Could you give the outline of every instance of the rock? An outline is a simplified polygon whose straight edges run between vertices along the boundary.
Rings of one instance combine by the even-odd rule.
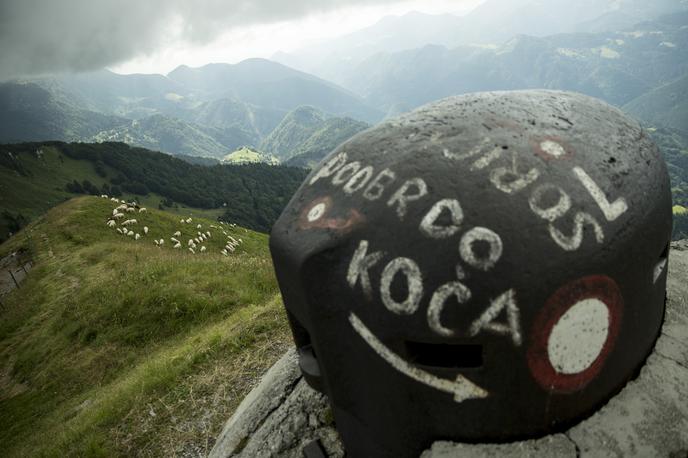
[[[528,456],[557,457],[657,456],[664,457],[685,457],[688,453],[688,281],[688,241],[673,242],[670,255],[665,320],[655,347],[636,379],[632,380],[603,407],[591,416],[564,432],[553,434],[537,439],[501,444],[471,444],[437,441],[421,454],[421,458],[480,457],[515,457]],[[326,398],[309,387],[301,377],[295,352],[291,349],[268,371],[259,385],[245,399],[222,431],[210,457],[266,457],[271,456],[302,457],[302,448],[317,438],[329,457],[343,457],[344,453]]]

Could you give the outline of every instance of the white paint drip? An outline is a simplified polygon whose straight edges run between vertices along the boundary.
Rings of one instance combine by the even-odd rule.
[[[560,374],[577,374],[587,369],[597,359],[603,348],[609,332],[609,311],[606,304],[595,298],[590,298],[579,301],[566,311],[554,326],[550,334],[547,346],[548,357],[553,368]]]
[[[442,199],[434,204],[422,219],[419,229],[424,234],[432,238],[441,239],[450,237],[459,231],[461,223],[463,219],[463,212],[459,202],[455,199]],[[436,224],[437,218],[441,215],[444,210],[449,211],[452,224],[445,226]]]
[[[311,208],[308,213],[307,218],[309,222],[313,222],[319,219],[324,215],[326,208],[325,202],[320,202]]]
[[[454,281],[441,286],[434,292],[427,311],[427,319],[429,327],[437,334],[448,337],[455,335],[455,331],[442,325],[441,320],[441,315],[446,302],[451,296],[455,296],[458,303],[461,304],[467,302],[471,297],[471,292],[467,287],[458,281]]]
[[[448,380],[435,376],[412,365],[386,347],[365,325],[354,313],[350,313],[349,320],[354,329],[374,351],[392,366],[393,368],[416,381],[436,389],[453,395],[455,402],[459,403],[469,399],[478,399],[488,397],[489,393],[460,374],[456,376],[455,380]]]
[[[552,140],[545,140],[540,143],[541,150],[547,154],[556,158],[560,157],[566,154],[566,152],[562,145]]]
[[[396,314],[405,315],[413,314],[418,308],[423,292],[422,274],[417,264],[411,259],[402,257],[398,257],[390,261],[383,270],[380,282],[380,292],[382,301],[387,309]],[[401,302],[396,301],[391,294],[391,285],[394,278],[397,273],[401,273],[405,276],[408,290],[407,297]]]
[[[602,211],[605,217],[609,221],[613,221],[626,211],[628,208],[626,201],[623,197],[619,197],[617,200],[610,204],[604,193],[589,175],[580,167],[577,166],[573,168],[574,175],[575,174],[593,198]]]
[[[668,259],[664,258],[658,262],[654,268],[653,273],[653,283],[656,283],[659,278],[664,271],[667,264],[667,260]]]
[[[502,242],[498,234],[488,228],[482,227],[474,227],[463,235],[459,247],[459,251],[462,258],[465,262],[475,268],[485,271],[489,270],[500,259],[503,249]],[[486,257],[478,258],[474,250],[473,244],[480,241],[488,243],[489,247]]]
[[[469,330],[470,336],[475,336],[482,330],[501,335],[510,335],[515,346],[520,346],[522,342],[521,328],[520,323],[520,311],[516,302],[514,289],[510,289],[491,301],[491,305],[483,312],[481,316],[472,323]],[[495,323],[494,321],[504,309],[506,312],[507,323]]]
[[[458,262],[455,267],[455,272],[458,279],[461,280],[465,279],[467,275],[462,267]]]

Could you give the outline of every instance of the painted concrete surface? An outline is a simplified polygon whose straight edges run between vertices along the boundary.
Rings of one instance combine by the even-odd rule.
[[[596,413],[563,433],[554,434],[538,439],[502,444],[467,444],[439,441],[422,453],[421,458],[480,457],[611,457],[650,456],[677,458],[688,456],[688,241],[673,242],[669,263],[666,316],[656,347],[638,376]],[[339,440],[326,398],[309,387],[301,377],[295,352],[291,350],[267,372],[259,386],[250,393],[231,418],[218,438],[210,457],[301,457],[303,447],[314,440],[318,439],[328,456],[344,457],[343,446]]]

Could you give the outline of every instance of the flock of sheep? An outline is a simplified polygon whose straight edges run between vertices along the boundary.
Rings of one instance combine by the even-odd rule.
[[[112,210],[112,214],[107,218],[106,225],[111,228],[115,228],[118,233],[138,240],[147,235],[149,231],[148,226],[143,226],[142,231],[143,234],[132,230],[138,223],[137,219],[133,218],[126,219],[126,214],[137,213],[147,213],[146,207],[139,207],[136,202],[127,202],[113,197],[111,198],[103,194],[101,198],[109,199],[113,202],[119,204],[117,207]],[[189,238],[186,244],[189,252],[195,254],[197,249],[200,254],[207,251],[205,244],[212,236],[211,230],[202,231],[202,225],[197,223],[196,228],[197,232],[195,237]],[[220,252],[225,256],[227,256],[235,251],[243,242],[241,238],[236,239],[220,227],[211,224],[209,227],[213,229],[219,229],[227,238],[226,244]],[[181,231],[178,230],[171,235],[169,239],[172,244],[174,249],[182,249],[181,235]],[[162,248],[165,244],[165,238],[155,239],[152,242],[157,246]],[[180,224],[192,224],[194,220],[190,217],[180,219]],[[232,227],[237,225],[220,222],[221,225],[226,225]]]

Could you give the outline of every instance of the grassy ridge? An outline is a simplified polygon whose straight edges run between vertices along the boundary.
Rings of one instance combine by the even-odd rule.
[[[267,236],[240,228],[209,228],[213,221],[194,218],[193,224],[180,224],[178,216],[152,209],[134,216],[139,221],[134,230],[140,231],[145,223],[151,230],[137,242],[104,225],[115,204],[109,200],[84,196],[57,206],[0,247],[0,256],[19,249],[31,249],[36,265],[20,288],[4,298],[0,316],[0,446],[6,456],[122,455],[140,454],[167,456],[191,450],[202,453],[246,392],[289,344],[289,335],[267,249]],[[176,229],[183,232],[182,242],[195,233],[199,223],[212,233],[205,253],[192,254],[185,249],[173,249],[169,238]],[[245,242],[228,258],[218,253],[226,239],[223,230]],[[155,247],[152,238],[166,238],[164,248]]]
[[[5,210],[14,215],[21,214],[28,220],[33,220],[49,209],[76,195],[66,191],[65,184],[75,180],[79,182],[87,180],[99,188],[109,181],[97,173],[93,162],[71,158],[60,153],[54,146],[42,146],[40,156],[34,153],[14,154],[20,167],[29,173],[22,175],[12,169],[0,166],[0,209]],[[200,209],[179,204],[168,210],[179,214],[205,217],[215,219],[224,213],[224,209]],[[163,197],[153,193],[142,197],[125,192],[121,198],[128,201],[135,200],[148,207],[157,208]],[[0,241],[7,237],[7,222],[0,218]],[[117,171],[106,165],[101,165],[108,176],[116,176]]]
[[[306,171],[292,167],[271,166],[264,164],[218,165],[209,167],[192,164],[165,154],[134,147],[121,143],[88,144],[51,142],[0,145],[0,241],[33,217],[42,213],[58,202],[74,195],[93,194],[121,195],[127,200],[135,200],[157,208],[164,197],[165,208],[175,208],[182,212],[192,210],[197,214],[218,218],[266,233],[306,175]]]

